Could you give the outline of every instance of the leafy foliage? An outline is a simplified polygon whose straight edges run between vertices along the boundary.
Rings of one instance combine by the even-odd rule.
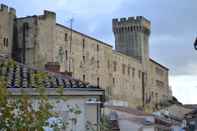
[[[96,127],[100,128],[101,131],[112,131],[112,129],[111,125],[112,125],[110,121],[107,116],[103,115],[101,118],[100,123],[97,125],[92,124],[91,122],[87,122],[86,125],[86,130],[89,131],[97,131],[96,128]]]
[[[36,88],[35,88],[38,95],[36,99],[32,99],[32,96],[28,95],[24,90],[21,91],[21,95],[19,96],[15,96],[8,90],[6,77],[0,77],[0,131],[15,130],[20,131],[35,130],[42,131],[45,129],[42,127],[50,127],[54,129],[55,130],[66,129],[67,127],[68,122],[64,122],[63,120],[59,119],[59,121],[52,124],[48,121],[50,118],[54,117],[58,118],[58,117],[57,113],[53,110],[52,110],[54,107],[49,100],[45,90],[47,89],[43,86],[43,81],[47,76],[48,74],[44,72],[37,72],[33,74],[33,76],[36,80]],[[70,107],[72,106],[65,107],[72,114],[74,114],[75,122],[77,122],[77,118],[79,114],[81,114],[80,108],[76,105],[75,107]],[[8,61],[6,65],[7,66],[12,66],[14,67],[16,63],[13,61]],[[63,87],[61,87],[59,91],[57,91],[60,95],[60,97],[63,93]],[[62,98],[61,96],[60,99]]]

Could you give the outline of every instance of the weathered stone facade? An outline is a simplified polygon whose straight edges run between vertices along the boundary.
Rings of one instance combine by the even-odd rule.
[[[13,32],[14,26],[14,21],[16,13],[15,9],[11,8],[8,8],[8,6],[1,4],[0,9],[0,48],[1,54],[5,54],[9,56],[10,58],[11,54],[13,40],[13,36],[14,30]]]
[[[11,22],[15,25],[14,35],[16,40],[10,45],[14,47],[12,51],[13,57],[17,60],[26,64],[37,67],[44,68],[44,65],[48,62],[59,62],[61,68],[61,72],[66,72],[70,74],[74,77],[106,89],[106,93],[110,100],[125,101],[127,106],[134,107],[143,107],[146,105],[150,105],[152,107],[164,99],[170,99],[171,97],[170,89],[168,83],[168,69],[152,60],[149,57],[149,46],[148,42],[150,31],[150,22],[144,18],[140,17],[119,21],[116,19],[113,20],[113,27],[116,39],[116,47],[119,50],[113,50],[111,45],[109,45],[101,41],[56,23],[56,17],[55,13],[45,10],[43,15],[37,15],[21,18],[16,18],[15,22]],[[6,23],[2,23],[1,21],[7,20],[7,16],[0,15],[0,26],[10,26]],[[117,30],[122,30],[117,24],[123,25],[125,32],[122,34],[116,34]],[[6,29],[7,33],[12,33],[13,31]],[[121,35],[124,39],[119,38]],[[126,30],[127,24],[128,28]]]

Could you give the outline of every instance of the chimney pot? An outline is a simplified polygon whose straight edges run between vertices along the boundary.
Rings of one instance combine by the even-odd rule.
[[[45,64],[45,69],[51,72],[60,73],[60,64],[57,62],[47,62],[49,63]]]

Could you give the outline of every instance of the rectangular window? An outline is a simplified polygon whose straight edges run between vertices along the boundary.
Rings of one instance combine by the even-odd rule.
[[[115,72],[117,69],[117,64],[115,60],[113,63],[113,68]]]
[[[3,44],[4,48],[7,48],[8,46],[8,38],[4,38],[3,40]]]
[[[135,68],[132,68],[132,77],[135,77]]]
[[[164,87],[164,82],[160,81],[161,80],[156,80],[156,86],[160,87]]]
[[[97,85],[99,88],[100,84],[100,79],[101,78],[97,77]]]
[[[66,32],[64,37],[65,41],[68,41],[68,34]]]
[[[122,73],[125,74],[125,69],[126,65],[124,64],[122,64]]]
[[[128,75],[130,75],[130,71],[131,67],[128,67]]]
[[[68,59],[68,54],[67,50],[65,50],[65,55],[67,61]]]
[[[99,50],[99,45],[97,43],[97,53]]]
[[[83,75],[83,81],[85,81],[85,75]]]
[[[100,68],[100,63],[98,59],[97,62],[97,68]]]
[[[82,43],[84,46],[85,49],[85,38],[83,38]]]
[[[113,85],[115,85],[115,78],[113,78]]]
[[[6,47],[8,47],[8,37],[6,40]]]
[[[83,51],[85,48],[85,43],[83,41],[82,45]]]
[[[161,76],[164,74],[164,71],[161,69],[157,67],[155,69],[157,74]]]
[[[83,56],[83,63],[85,63],[85,56]]]
[[[6,47],[6,38],[4,38],[3,41],[3,46]]]

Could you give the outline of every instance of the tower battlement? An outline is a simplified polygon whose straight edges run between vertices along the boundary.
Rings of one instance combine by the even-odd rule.
[[[6,12],[15,16],[16,14],[16,10],[14,8],[10,7],[10,9],[7,5],[1,4],[0,5],[0,12]]]
[[[56,13],[51,11],[45,10],[44,11],[44,16],[45,16],[49,17],[47,16],[52,17],[56,17]]]
[[[116,50],[120,52],[133,57],[142,62],[146,58],[148,58],[148,50],[145,49],[148,49],[148,39],[150,34],[151,24],[151,22],[144,17],[142,16],[138,16],[136,17],[131,17],[125,18],[125,17],[118,19],[117,18],[112,20],[113,31],[115,36],[115,44]],[[145,48],[146,46],[147,48]]]
[[[44,9],[43,15],[39,15],[38,18],[41,19],[45,19],[49,18],[55,20],[56,20],[56,13],[51,11],[45,10]]]
[[[134,17],[127,17],[129,18],[124,17],[119,19],[116,18],[112,20],[113,28],[118,27],[126,27],[137,26],[141,26],[147,28],[145,29],[150,29],[151,23],[149,20],[142,16],[138,16]]]

